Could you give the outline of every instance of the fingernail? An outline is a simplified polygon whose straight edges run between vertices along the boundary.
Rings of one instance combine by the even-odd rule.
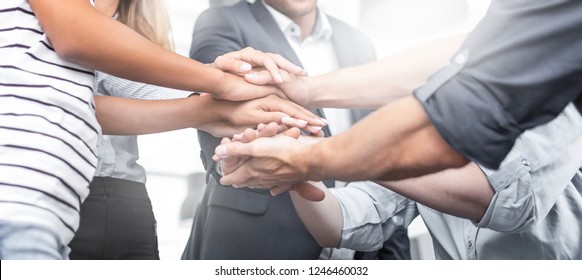
[[[319,118],[315,118],[315,121],[321,125],[319,126],[324,126],[327,124],[324,122],[320,119]]]
[[[215,154],[220,157],[226,157],[227,154],[227,150],[226,146],[222,145],[219,145],[215,150]]]
[[[258,77],[259,76],[255,73],[257,72],[254,73],[246,74],[246,77],[249,79],[257,79]]]
[[[286,116],[281,118],[281,122],[284,124],[292,124],[296,121],[294,120],[296,119]]]
[[[284,82],[283,81],[283,78],[281,74],[279,72],[276,76],[277,81],[280,83]]]
[[[322,118],[320,118],[320,120],[324,125],[328,125],[328,121],[326,119]]]
[[[297,120],[296,122],[298,125],[303,127],[307,125],[308,123],[307,121],[303,120]]]
[[[310,127],[316,131],[319,131],[323,128],[320,126],[312,126]]]
[[[241,70],[242,71],[246,71],[244,72],[251,70],[252,68],[252,66],[250,64],[246,63],[244,64],[242,64],[240,68]]]

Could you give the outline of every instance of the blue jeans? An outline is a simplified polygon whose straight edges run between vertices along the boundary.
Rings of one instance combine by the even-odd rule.
[[[5,260],[9,259],[16,260],[42,260],[40,259],[51,260],[68,259],[69,248],[61,242],[57,234],[51,230],[38,225],[23,223],[17,223],[6,221],[0,221],[0,259]]]

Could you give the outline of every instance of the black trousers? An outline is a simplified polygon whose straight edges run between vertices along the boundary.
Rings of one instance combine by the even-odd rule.
[[[151,203],[144,184],[132,181],[106,177],[94,177],[90,185],[90,194],[81,206],[81,212],[80,226],[69,246],[71,247],[70,259],[133,259],[144,260],[159,259],[156,225]]]

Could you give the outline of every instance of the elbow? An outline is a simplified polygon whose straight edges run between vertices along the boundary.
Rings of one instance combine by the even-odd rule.
[[[341,229],[337,234],[327,231],[316,232],[312,230],[310,232],[313,237],[318,244],[322,247],[327,248],[338,248],[341,244]]]
[[[316,238],[316,241],[319,245],[320,246],[324,248],[338,248],[340,245],[339,239],[338,241],[333,240],[319,239]]]
[[[56,40],[51,40],[51,42],[55,51],[59,57],[67,61],[74,63],[79,63],[83,61],[83,56],[87,53],[87,49],[83,47],[80,43],[75,40],[70,39],[66,38],[59,38]]]

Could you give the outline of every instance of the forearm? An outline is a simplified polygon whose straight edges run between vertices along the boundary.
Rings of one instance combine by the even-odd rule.
[[[425,83],[429,76],[433,74],[446,65],[465,38],[467,34],[461,34],[436,40],[395,54],[378,61],[355,67],[344,68],[334,72],[306,79],[311,90],[311,98],[310,107],[366,108],[377,108],[402,97],[410,95],[412,91]]]
[[[464,167],[457,169],[449,169],[420,177],[397,181],[383,181],[377,183],[393,191],[431,208],[441,212],[463,218],[469,219],[476,222],[480,221],[484,215],[495,193],[488,181],[486,176],[478,166],[474,163],[470,163]]]
[[[64,0],[55,5],[51,1],[31,0],[30,2],[42,26],[58,54],[69,61],[121,77],[142,82],[186,90],[209,92],[213,93],[222,90],[219,88],[223,83],[218,82],[225,76],[221,71],[181,56],[165,49],[151,42],[124,25],[103,15],[90,6],[88,1],[78,0]]]
[[[326,187],[320,182],[309,182],[325,192],[325,198],[321,201],[315,202],[304,199],[295,192],[289,192],[298,215],[308,230],[318,243],[323,247],[338,247],[341,242],[341,233],[343,225],[343,214],[339,203],[336,197],[328,191]]]
[[[155,101],[149,100],[129,99],[106,96],[95,96],[96,104],[96,114],[104,134],[121,135],[136,135],[162,132],[192,127],[197,127],[213,121],[220,117],[219,110],[216,105],[219,103],[209,96],[202,96],[194,95],[188,98],[169,100],[161,100]]]
[[[381,180],[398,180],[431,173],[452,167],[460,167],[468,163],[467,159],[447,144],[431,123],[422,106],[416,98],[410,96],[387,105],[376,111],[355,125],[348,131],[337,136],[331,137],[309,146],[304,149],[293,158],[299,167],[306,172],[307,179],[317,181],[325,179],[336,179],[346,181]]]

